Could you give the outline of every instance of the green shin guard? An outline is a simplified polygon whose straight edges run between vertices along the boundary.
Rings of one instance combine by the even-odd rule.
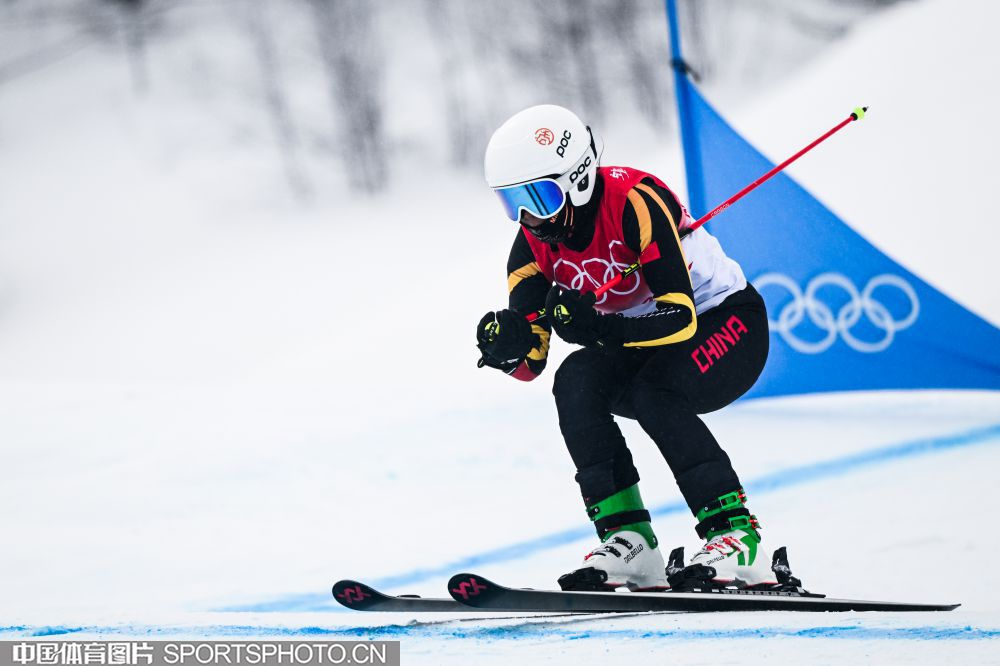
[[[594,523],[599,537],[604,542],[611,538],[615,533],[625,530],[633,531],[642,535],[650,546],[655,549],[659,543],[651,526],[649,513],[644,507],[637,484],[636,484],[587,507],[587,514]]]

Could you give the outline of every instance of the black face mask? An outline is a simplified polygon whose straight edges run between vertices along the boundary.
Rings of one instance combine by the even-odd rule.
[[[567,201],[563,209],[554,218],[543,223],[535,227],[531,227],[523,224],[522,225],[530,234],[540,241],[549,244],[557,244],[566,241],[572,233],[574,216],[573,210],[571,204]]]

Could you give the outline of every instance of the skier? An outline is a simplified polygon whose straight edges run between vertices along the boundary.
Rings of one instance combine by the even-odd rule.
[[[558,106],[541,104],[515,114],[492,135],[485,153],[485,179],[498,196],[509,220],[520,225],[508,258],[508,308],[486,314],[476,327],[482,363],[526,382],[536,378],[545,367],[552,328],[567,343],[581,345],[557,368],[553,387],[560,428],[573,461],[584,504],[602,543],[585,555],[582,566],[558,579],[566,590],[656,590],[669,588],[663,557],[638,489],[639,476],[614,415],[637,420],[663,454],[697,523],[696,532],[705,542],[683,574],[706,585],[746,587],[777,583],[761,544],[758,521],[746,508],[746,497],[729,458],[698,415],[718,410],[744,394],[760,376],[768,353],[768,326],[764,302],[738,266],[705,229],[687,230],[693,221],[672,191],[656,177],[633,168],[599,166],[603,144],[573,112]],[[635,261],[642,267],[598,299],[593,291]],[[525,315],[543,309],[547,316],[531,323]]]

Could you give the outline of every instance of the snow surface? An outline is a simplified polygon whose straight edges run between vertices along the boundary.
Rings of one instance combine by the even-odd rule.
[[[504,262],[511,235],[477,174],[452,174],[397,185],[387,198],[354,201],[320,193],[314,206],[303,208],[246,185],[265,180],[262,164],[227,146],[199,146],[201,167],[193,173],[159,138],[164,128],[185,127],[191,110],[129,97],[127,78],[107,53],[89,52],[23,82],[0,104],[0,442],[4,462],[0,471],[0,639],[33,635],[180,637],[371,637],[403,640],[404,663],[577,661],[592,657],[700,664],[758,656],[782,662],[998,662],[1000,572],[992,564],[1000,543],[990,517],[1000,445],[1000,395],[983,392],[896,392],[845,394],[741,403],[707,418],[744,479],[769,546],[788,545],[792,567],[810,588],[836,596],[963,603],[955,613],[653,615],[501,619],[353,614],[333,604],[328,587],[342,576],[372,581],[389,591],[441,595],[450,570],[474,568],[499,581],[542,588],[575,564],[593,542],[559,435],[549,391],[552,372],[528,386],[476,368],[470,329],[485,309],[504,303]],[[858,103],[871,104],[871,116],[796,166],[796,174],[828,204],[900,261],[997,324],[1000,302],[986,271],[998,239],[984,195],[993,190],[996,45],[988,31],[1000,14],[994,3],[923,0],[893,9],[862,27],[796,80],[730,115],[742,131],[776,160]],[[696,538],[667,468],[634,423],[624,423],[663,545],[695,547]],[[605,131],[608,163],[633,163],[675,181],[682,175],[675,145],[615,153],[615,132]],[[957,115],[934,122],[933,105],[961,101]],[[448,187],[456,203],[443,210],[435,189]],[[941,252],[942,223],[956,240]],[[557,342],[552,367],[568,350]]]

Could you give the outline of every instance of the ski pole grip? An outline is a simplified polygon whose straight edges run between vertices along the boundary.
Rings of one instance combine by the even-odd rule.
[[[490,343],[495,341],[500,329],[499,322],[493,321],[486,325],[485,329],[484,329],[486,341]],[[481,368],[485,366],[486,362],[486,356],[484,351],[483,354],[477,362],[477,368]]]
[[[495,342],[500,330],[499,322],[495,321],[489,323],[485,328],[485,335],[487,342]]]

